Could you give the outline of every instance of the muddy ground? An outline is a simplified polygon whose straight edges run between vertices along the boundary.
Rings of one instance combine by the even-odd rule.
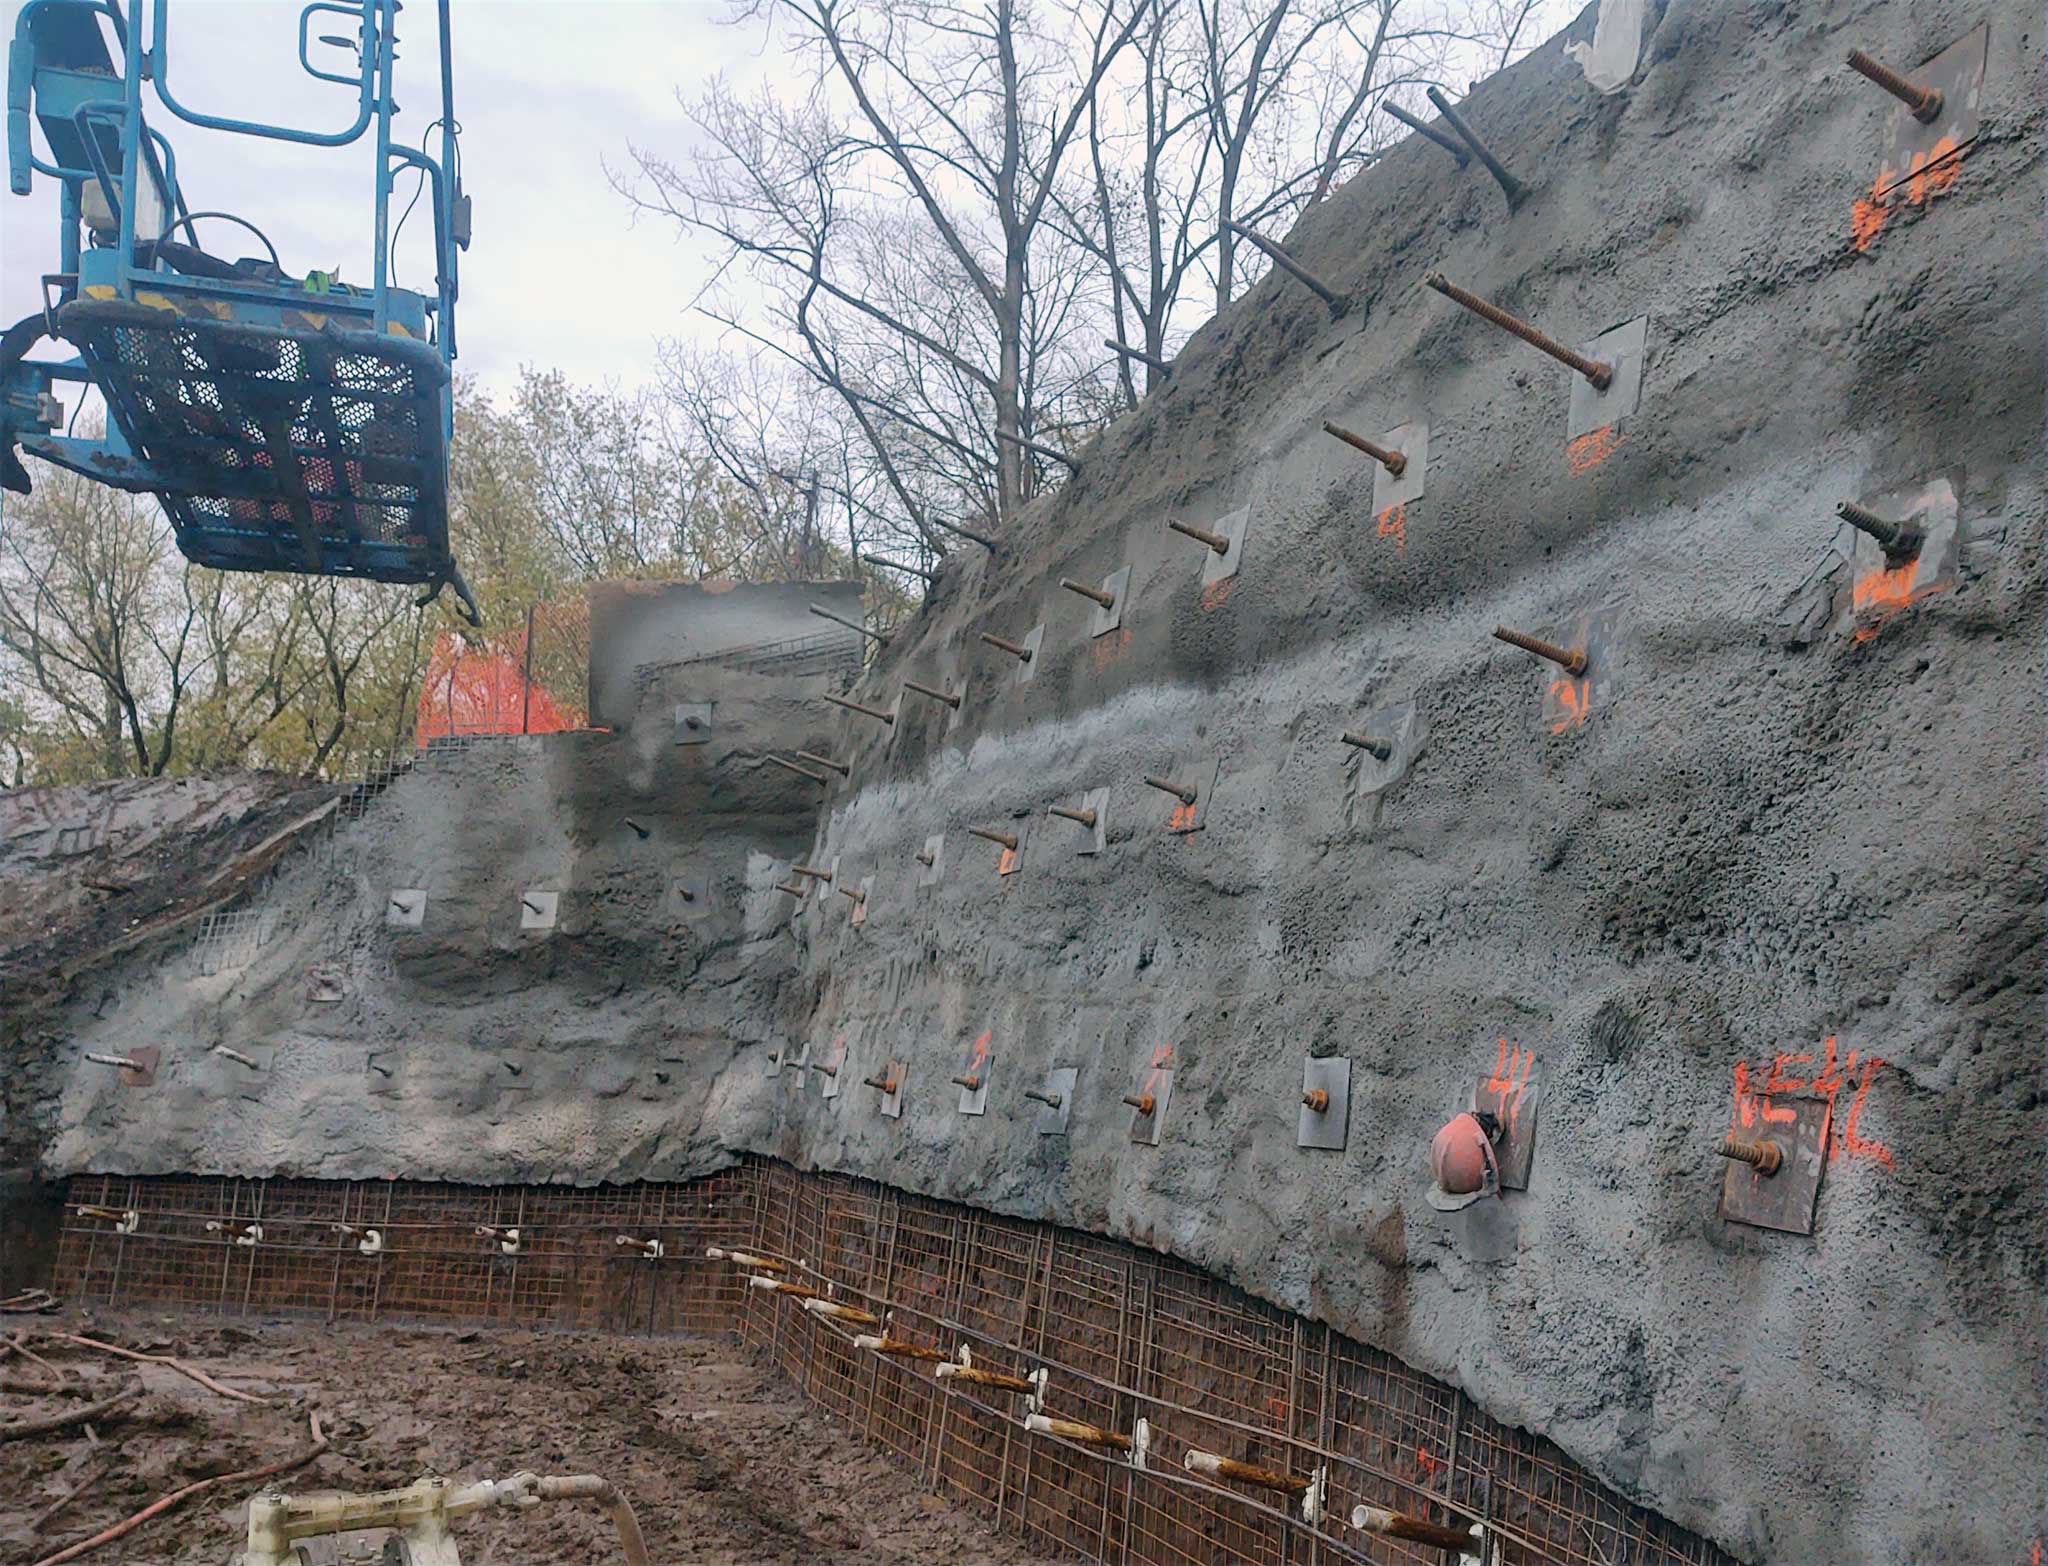
[[[0,1441],[0,1563],[36,1563],[188,1483],[281,1461],[310,1448],[309,1414],[319,1413],[331,1449],[279,1483],[291,1493],[389,1488],[433,1472],[459,1482],[517,1472],[605,1474],[631,1497],[654,1563],[1012,1563],[1044,1559],[921,1489],[912,1478],[807,1406],[789,1381],[730,1342],[602,1335],[288,1324],[218,1325],[138,1313],[8,1319],[0,1335],[22,1334],[37,1354],[109,1395],[137,1371],[144,1389],[125,1414],[97,1424],[98,1449],[80,1431]],[[559,1502],[525,1514],[483,1513],[456,1527],[465,1566],[596,1566],[621,1559],[608,1520],[595,1506]],[[246,1501],[262,1484],[248,1481],[211,1490],[83,1558],[112,1566],[224,1566],[245,1543]],[[262,1406],[230,1400],[161,1365],[136,1365],[48,1339],[50,1331],[81,1332],[127,1346],[174,1354],[228,1386],[268,1398]],[[16,1353],[0,1361],[0,1427],[79,1403],[77,1398],[38,1398],[11,1389],[45,1373]],[[29,1525],[94,1462],[109,1476],[36,1532]],[[377,1561],[382,1534],[352,1535],[339,1560]]]

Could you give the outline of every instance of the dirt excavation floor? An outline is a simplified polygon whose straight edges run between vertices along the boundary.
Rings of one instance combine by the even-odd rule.
[[[1046,1560],[937,1498],[805,1404],[784,1377],[728,1342],[574,1334],[280,1324],[225,1325],[141,1314],[0,1318],[0,1333],[92,1389],[86,1397],[39,1397],[23,1390],[49,1373],[18,1351],[0,1356],[0,1563],[38,1563],[195,1481],[290,1460],[312,1447],[309,1416],[317,1411],[331,1448],[276,1483],[290,1492],[392,1488],[431,1472],[459,1481],[518,1472],[604,1474],[632,1499],[654,1563],[813,1563],[922,1566]],[[621,1558],[605,1514],[588,1503],[558,1502],[521,1514],[488,1511],[456,1525],[464,1566],[604,1566]],[[247,1480],[210,1489],[80,1559],[112,1566],[225,1566],[245,1544],[246,1501],[264,1482]],[[97,1448],[78,1429],[9,1438],[8,1427],[118,1393],[132,1373],[142,1384],[137,1398],[93,1426]],[[178,1358],[229,1387],[269,1399],[260,1405],[225,1398],[166,1365],[132,1363],[52,1338],[65,1331]],[[316,1564],[380,1560],[381,1533],[353,1535],[342,1550],[313,1543]],[[38,1528],[37,1516],[90,1471],[107,1476]]]

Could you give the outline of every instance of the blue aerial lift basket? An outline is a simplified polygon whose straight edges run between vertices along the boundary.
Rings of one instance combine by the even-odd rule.
[[[43,276],[44,309],[0,334],[0,485],[26,493],[30,482],[16,449],[115,487],[157,495],[188,558],[217,569],[311,573],[453,588],[476,617],[449,546],[447,497],[458,251],[468,247],[469,204],[460,187],[446,0],[440,1],[441,157],[392,141],[398,0],[314,0],[299,11],[299,64],[314,78],[357,88],[355,123],[332,133],[239,120],[188,110],[171,92],[166,0],[154,0],[145,48],[143,0],[30,0],[21,10],[9,54],[7,106],[10,189],[26,196],[37,172],[60,183],[59,270]],[[333,149],[375,132],[374,266],[368,287],[288,273],[263,232],[239,215],[189,211],[169,143],[144,117],[144,83],[171,116],[203,127]],[[431,190],[437,279],[431,298],[390,284],[390,203],[397,176],[410,167]],[[56,381],[90,382],[107,402],[108,430],[93,440],[59,436]],[[235,223],[260,239],[267,256],[231,260],[201,247],[199,220]],[[356,36],[322,35],[319,45],[356,54],[351,74],[320,69],[309,56],[311,24],[322,14],[353,22]],[[45,337],[70,345],[78,358],[58,363],[24,356]]]

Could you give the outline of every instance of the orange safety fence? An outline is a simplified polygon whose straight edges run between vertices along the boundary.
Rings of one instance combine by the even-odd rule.
[[[465,735],[510,735],[549,733],[585,727],[584,693],[588,672],[588,609],[580,603],[535,606],[515,630],[479,639],[450,632],[438,636],[421,687],[416,716],[415,742],[423,748],[432,740]]]

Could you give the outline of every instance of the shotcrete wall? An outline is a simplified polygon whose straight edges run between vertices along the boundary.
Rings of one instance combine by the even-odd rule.
[[[147,1031],[186,1055],[220,1039],[267,1052],[260,1081],[196,1057],[146,1091],[67,1062],[49,1169],[576,1181],[681,1178],[747,1149],[1166,1250],[1456,1383],[1499,1419],[1544,1433],[1619,1489],[1756,1562],[2012,1562],[2038,1537],[2042,1474],[2041,913],[2041,18],[2020,4],[1991,5],[1982,134],[1963,161],[1869,206],[1890,101],[1841,66],[1849,47],[1916,63],[1987,18],[1982,6],[1709,3],[1659,10],[1628,89],[1597,96],[1554,42],[1473,93],[1467,114],[1533,189],[1513,216],[1486,175],[1414,140],[1309,212],[1286,242],[1303,265],[1353,297],[1342,317],[1276,274],[1195,336],[1163,389],[1105,435],[997,554],[952,559],[929,604],[855,695],[889,708],[904,677],[966,691],[960,714],[911,694],[889,728],[766,681],[718,707],[722,741],[685,759],[659,723],[479,752],[413,778],[270,892],[301,910],[295,930],[215,989],[174,968],[129,974],[116,1010],[67,1014],[68,1046],[97,1049]],[[1450,1217],[1424,1202],[1428,1138],[1506,1049],[1534,1052],[1541,1110],[1529,1189]],[[1717,1216],[1722,1133],[1814,1090],[1835,1100],[1813,1235],[1734,1226]],[[1567,372],[1421,286],[1432,268],[1571,340],[1647,316],[1641,409],[1567,451]],[[1942,480],[1958,497],[1957,562],[1934,593],[1890,614],[1832,506]],[[1424,498],[1376,517],[1368,462],[1319,431],[1325,418],[1374,436],[1415,418],[1431,425]],[[1490,639],[1497,623],[1568,641],[1605,613],[1587,713],[1559,707],[1550,669]],[[1302,1060],[1351,1060],[1348,1147],[1296,1147]],[[845,897],[813,897],[793,920],[774,884],[799,853],[873,883],[859,929]],[[1201,547],[1165,529],[1169,516],[1208,524],[1250,508],[1239,574],[1205,590]],[[1120,1098],[1164,1047],[1176,1076],[1158,1147],[1134,1144]],[[1067,1136],[1040,1136],[1023,1095],[1051,1064],[1079,1070]],[[1361,795],[1343,730],[1408,733],[1387,788]],[[837,1099],[763,1068],[771,1051],[849,1049]],[[1220,764],[1191,835],[1141,778]],[[684,859],[715,877],[713,919],[678,926],[658,889]],[[325,939],[360,963],[346,1004],[316,1011],[302,984]],[[1100,638],[1061,576],[1095,584],[1128,563],[1121,629]],[[757,758],[799,746],[852,758],[828,797]],[[988,1033],[990,1112],[965,1117],[947,1080]],[[565,894],[554,933],[520,936],[516,893],[547,878]],[[1103,852],[1045,806],[1108,789]],[[894,1057],[908,1065],[902,1118],[886,1118],[859,1080]],[[1044,628],[1031,679],[976,637]],[[431,888],[422,931],[384,929],[386,894]],[[967,827],[1024,829],[1017,874]],[[941,875],[927,887],[915,854],[942,832]],[[219,1072],[251,1103],[223,1114]]]

